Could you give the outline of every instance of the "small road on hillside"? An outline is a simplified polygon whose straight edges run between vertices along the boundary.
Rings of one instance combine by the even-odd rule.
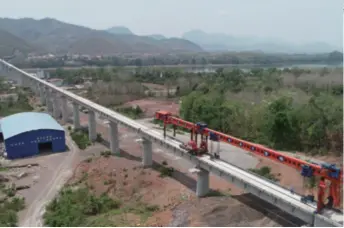
[[[45,206],[55,197],[66,182],[73,174],[73,164],[77,158],[77,155],[79,151],[78,147],[74,143],[68,134],[66,134],[66,142],[69,149],[68,155],[64,159],[55,171],[53,176],[51,177],[51,181],[45,185],[45,186],[30,205],[27,210],[20,223],[20,226],[25,227],[40,227],[45,226],[43,222],[42,217],[45,211]]]

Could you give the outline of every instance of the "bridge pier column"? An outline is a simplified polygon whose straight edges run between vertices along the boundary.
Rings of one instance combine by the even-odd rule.
[[[143,139],[142,143],[143,145],[143,158],[142,163],[144,167],[147,167],[152,166],[153,162],[152,157],[152,142],[146,139]]]
[[[23,83],[22,78],[19,73],[14,72],[14,70],[10,68],[8,68],[8,74],[11,79],[16,81],[16,82],[18,86],[23,87]]]
[[[118,131],[118,124],[109,120],[109,126],[110,144],[110,148],[112,153],[115,154],[119,154],[120,152],[119,148]]]
[[[39,86],[40,100],[40,101],[42,105],[46,105],[45,95],[46,97],[45,92],[43,86],[41,86],[43,85]]]
[[[39,87],[37,82],[33,81],[32,84],[32,90],[35,96],[40,96],[40,94]]]
[[[67,101],[66,97],[62,96],[61,99],[62,115],[62,120],[65,125],[68,121],[68,112],[67,105]]]
[[[54,94],[52,94],[53,108],[53,117],[56,119],[60,118],[59,117],[59,105],[57,94],[52,93]]]
[[[202,197],[209,193],[209,171],[205,170],[201,168],[196,168],[191,172],[195,173],[196,171],[197,175],[197,179],[196,194],[198,197]]]
[[[32,80],[29,81],[29,86],[31,91],[34,92],[34,81]]]
[[[74,129],[78,129],[80,128],[80,124],[79,109],[79,105],[77,103],[73,102],[73,119]]]
[[[50,113],[53,113],[53,105],[52,98],[52,94],[50,90],[51,89],[46,89],[47,96],[46,94],[47,111]]]
[[[26,77],[25,77],[20,73],[16,72],[19,76],[17,77],[19,77],[21,81],[21,85],[23,88],[27,88],[28,86],[26,81]]]
[[[96,137],[96,125],[95,112],[90,110],[89,109],[88,120],[88,125],[89,137],[90,141],[95,141]]]
[[[59,94],[58,93],[56,97],[57,99],[58,110],[57,108],[58,115],[58,118],[61,118],[62,116],[62,106],[61,95]]]
[[[21,79],[22,77],[22,86],[26,88],[30,88],[30,79],[20,73],[19,72]]]

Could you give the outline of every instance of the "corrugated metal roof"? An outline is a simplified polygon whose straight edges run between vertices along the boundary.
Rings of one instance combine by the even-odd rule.
[[[22,112],[24,113],[19,113],[8,116],[1,119],[0,122],[4,140],[5,140],[14,136],[25,132],[37,130],[41,129],[58,130],[64,130],[62,126],[54,119],[49,115],[45,113],[31,112]]]

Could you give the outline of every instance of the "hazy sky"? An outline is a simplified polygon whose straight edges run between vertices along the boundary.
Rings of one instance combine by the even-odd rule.
[[[120,25],[128,27],[136,34],[162,34],[168,36],[181,36],[183,32],[193,29],[200,29],[211,33],[220,32],[240,36],[252,35],[257,37],[276,38],[296,43],[315,42],[324,42],[342,46],[343,28],[343,0],[167,0],[37,0],[0,0],[0,17],[9,17],[13,18],[30,17],[38,19],[46,17],[51,17],[60,20],[99,29]]]

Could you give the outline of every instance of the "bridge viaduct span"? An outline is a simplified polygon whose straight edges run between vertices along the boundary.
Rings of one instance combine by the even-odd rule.
[[[142,138],[143,150],[143,155],[142,162],[143,166],[152,166],[152,143],[156,143],[165,148],[168,152],[180,157],[188,160],[196,166],[195,172],[197,172],[197,182],[196,195],[201,197],[207,194],[209,190],[209,174],[210,172],[228,181],[270,203],[276,206],[286,212],[302,220],[306,223],[312,226],[328,227],[343,226],[343,213],[336,211],[326,209],[322,214],[315,214],[316,204],[306,204],[301,202],[301,196],[290,191],[268,180],[261,178],[234,165],[220,160],[212,159],[208,156],[198,157],[192,156],[185,150],[179,147],[180,142],[174,140],[169,138],[164,138],[162,134],[135,121],[100,105],[51,84],[43,80],[33,76],[5,61],[0,59],[0,76],[4,76],[10,79],[17,81],[20,86],[29,87],[39,96],[42,103],[47,105],[48,111],[52,113],[56,119],[62,114],[62,121],[66,123],[68,119],[67,104],[67,100],[73,103],[73,121],[75,129],[80,127],[79,109],[80,105],[89,111],[88,116],[89,139],[93,141],[96,139],[96,113],[103,118],[108,120],[109,124],[110,146],[112,154],[119,152],[118,125],[119,124],[135,132]]]

